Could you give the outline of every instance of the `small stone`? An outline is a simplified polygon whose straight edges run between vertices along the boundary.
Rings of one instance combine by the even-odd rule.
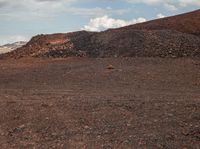
[[[50,135],[55,136],[57,135],[57,133],[53,133]]]
[[[108,64],[107,69],[115,69],[113,65],[109,65]]]
[[[89,126],[85,125],[87,126],[84,126],[85,129],[89,129]]]
[[[126,125],[129,127],[132,125],[129,123]]]
[[[21,125],[17,128],[21,129],[24,129],[25,127],[24,123],[23,125]]]

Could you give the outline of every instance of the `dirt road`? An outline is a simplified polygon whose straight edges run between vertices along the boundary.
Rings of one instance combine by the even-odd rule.
[[[200,149],[200,61],[197,59],[171,59],[149,58],[83,59],[73,58],[63,60],[61,59],[49,60],[35,59],[13,60],[0,60],[0,149],[90,149],[177,149]],[[108,65],[112,65],[112,69],[108,69]]]

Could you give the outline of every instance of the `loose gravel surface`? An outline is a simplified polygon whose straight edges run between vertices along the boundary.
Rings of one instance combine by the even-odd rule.
[[[183,58],[179,59],[145,58],[107,58],[103,59],[75,58],[70,58],[66,59],[37,59],[3,60],[0,61],[0,148],[3,149],[200,149],[200,63],[199,59],[189,59]]]

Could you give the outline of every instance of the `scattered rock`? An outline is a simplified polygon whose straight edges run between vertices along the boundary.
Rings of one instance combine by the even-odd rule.
[[[116,68],[112,65],[109,65],[108,64],[107,69],[111,69],[109,70],[114,69]]]
[[[89,129],[90,127],[86,125],[85,127],[84,125],[84,129]]]

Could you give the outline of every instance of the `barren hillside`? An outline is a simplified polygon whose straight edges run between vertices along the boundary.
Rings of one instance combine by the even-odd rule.
[[[164,18],[155,20],[142,23],[134,25],[132,25],[126,28],[133,29],[141,29],[156,30],[160,30],[164,29],[175,30],[184,33],[192,34],[200,36],[200,10],[198,10],[188,13],[175,16],[169,17]]]
[[[156,20],[134,25],[116,29],[111,29],[100,33],[83,31],[70,33],[61,34],[43,35],[39,35],[32,38],[25,46],[7,54],[0,56],[4,58],[39,57],[62,57],[62,58],[74,56],[81,57],[131,57],[135,56],[140,57],[200,57],[200,40],[199,36],[200,30],[200,10],[180,15]]]

